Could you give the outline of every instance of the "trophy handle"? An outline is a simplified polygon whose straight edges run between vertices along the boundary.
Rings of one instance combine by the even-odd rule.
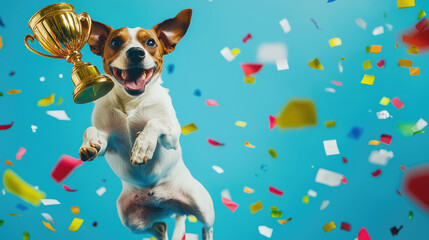
[[[88,26],[86,33],[84,33],[85,38],[84,39],[84,45],[83,43],[82,48],[88,40],[90,36],[92,29],[92,20],[88,13],[84,12],[80,12],[82,13],[78,14],[78,17],[80,21],[85,20],[87,22]]]
[[[26,35],[24,39],[25,46],[32,52],[41,56],[42,56],[50,58],[61,59],[64,57],[50,55],[42,53],[34,49],[29,45],[28,40],[31,40],[29,41],[34,42],[35,38],[33,35]]]

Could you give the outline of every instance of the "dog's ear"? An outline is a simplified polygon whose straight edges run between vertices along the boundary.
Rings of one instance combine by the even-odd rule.
[[[90,36],[88,40],[88,43],[90,47],[90,50],[95,54],[101,56],[103,53],[105,43],[110,33],[113,29],[109,26],[102,23],[96,21],[92,21],[92,28]],[[88,26],[83,25],[84,31],[85,31]]]
[[[171,52],[175,49],[176,44],[180,41],[187,31],[190,24],[192,13],[192,9],[185,9],[180,12],[176,17],[168,19],[157,25],[153,27],[153,28],[164,47],[164,54],[167,54]]]

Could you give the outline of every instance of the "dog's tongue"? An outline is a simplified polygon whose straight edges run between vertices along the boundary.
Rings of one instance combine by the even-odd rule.
[[[126,79],[124,80],[124,84],[128,89],[133,90],[139,90],[143,88],[146,82],[144,76],[143,77],[144,70],[142,69],[128,69],[130,70],[126,70]]]

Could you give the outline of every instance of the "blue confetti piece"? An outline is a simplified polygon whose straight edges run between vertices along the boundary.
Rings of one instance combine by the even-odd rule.
[[[267,172],[268,170],[268,165],[266,164],[262,164],[261,167],[260,167],[263,172]]]
[[[171,74],[174,72],[174,66],[175,68],[174,64],[169,64],[167,67],[167,71],[170,75]]]
[[[21,210],[24,211],[28,209],[28,207],[20,203],[16,205],[16,209],[17,208]]]
[[[197,89],[194,91],[194,95],[198,97],[200,97],[202,93],[201,94],[201,90]]]
[[[360,127],[353,127],[349,133],[348,132],[348,137],[355,139],[359,139],[364,129]]]
[[[5,26],[1,18],[0,19],[0,26],[5,27]]]
[[[337,0],[328,0],[328,4],[329,3],[336,1]]]

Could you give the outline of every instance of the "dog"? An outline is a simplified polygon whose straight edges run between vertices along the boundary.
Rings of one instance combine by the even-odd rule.
[[[194,215],[203,225],[203,240],[213,240],[214,213],[213,202],[209,193],[191,174],[184,164],[179,140],[181,129],[167,89],[162,86],[161,74],[163,67],[163,56],[173,51],[187,31],[191,21],[192,9],[185,9],[175,17],[166,20],[156,25],[152,29],[134,28],[123,28],[115,29],[105,24],[96,21],[92,21],[92,28],[88,43],[92,52],[102,57],[104,72],[114,80],[114,88],[105,96],[96,101],[92,116],[93,125],[84,132],[82,145],[78,153],[82,161],[91,161],[97,156],[104,156],[114,173],[121,179],[123,188],[117,202],[118,214],[124,226],[134,233],[143,234],[151,234],[159,240],[167,240],[167,225],[161,220],[175,215],[175,225],[172,240],[180,240],[184,237],[186,215]]]

